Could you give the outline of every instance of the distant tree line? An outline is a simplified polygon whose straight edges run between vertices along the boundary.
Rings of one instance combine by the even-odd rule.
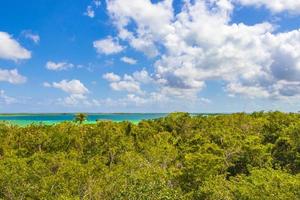
[[[300,114],[273,112],[268,113],[257,112],[250,114],[241,113],[228,115],[204,116],[191,116],[187,113],[173,113],[164,118],[153,120],[145,120],[136,125],[129,122],[118,123],[107,121],[99,121],[95,124],[84,124],[85,115],[78,115],[76,120],[80,123],[66,122],[55,125],[34,124],[24,127],[4,123],[0,124],[0,199],[44,199],[51,200],[86,199],[93,200],[128,199],[132,200],[161,199],[165,200],[174,199],[190,200],[194,199],[223,200],[300,200]]]

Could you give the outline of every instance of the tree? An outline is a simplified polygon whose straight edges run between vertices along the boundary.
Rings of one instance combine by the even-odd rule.
[[[25,127],[0,122],[0,199],[89,199],[93,200],[104,199],[146,199],[169,200],[173,199],[190,200],[194,199],[221,200],[258,200],[262,199],[271,200],[300,199],[300,114],[272,112],[248,114],[244,113],[224,115],[192,116],[187,113],[174,113],[164,118],[152,120],[144,120],[136,124],[129,122],[116,123],[109,121],[100,121],[94,124],[79,125],[85,122],[87,115],[80,113],[73,118],[77,123],[65,122],[52,125],[34,124]]]
[[[77,123],[81,124],[87,119],[87,115],[83,113],[79,113],[75,115],[75,122],[79,122]]]

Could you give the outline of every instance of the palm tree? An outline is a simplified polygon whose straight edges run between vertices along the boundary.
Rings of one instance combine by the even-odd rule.
[[[79,122],[79,124],[81,124],[87,119],[87,115],[83,113],[79,113],[75,115],[75,119],[74,120],[75,122]]]

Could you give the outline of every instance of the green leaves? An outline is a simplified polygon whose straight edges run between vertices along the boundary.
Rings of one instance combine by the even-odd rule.
[[[74,121],[79,123],[80,124],[81,124],[86,120],[87,116],[87,115],[83,113],[79,113],[75,115]]]
[[[224,176],[218,176],[210,179],[205,182],[199,192],[201,198],[206,199],[224,199],[249,200],[247,199],[256,200],[276,200],[299,199],[300,195],[300,176],[292,175],[283,171],[267,168],[265,169],[255,169],[251,170],[248,176],[244,175],[240,175],[236,177],[232,177],[230,180],[226,180]]]
[[[300,167],[300,118],[298,114],[270,113],[259,112],[248,115],[244,113],[212,116],[191,116],[187,113],[173,113],[165,118],[153,120],[145,120],[136,125],[129,122],[114,123],[107,121],[100,121],[95,124],[81,124],[85,118],[82,114],[77,116],[79,124],[67,122],[51,126],[43,125],[32,125],[25,127],[12,126],[7,124],[0,124],[0,199],[136,199],[227,199],[247,200],[258,199],[300,199],[300,179],[299,175]]]

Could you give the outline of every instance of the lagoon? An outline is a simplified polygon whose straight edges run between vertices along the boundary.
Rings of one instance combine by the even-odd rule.
[[[71,121],[74,119],[75,113],[46,113],[44,114],[0,114],[0,121],[3,121],[18,125],[26,125],[40,123],[46,124],[50,125],[66,121]],[[168,113],[88,113],[87,116],[87,121],[84,123],[96,123],[97,120],[105,120],[117,122],[125,121],[129,121],[133,123],[137,123],[142,120],[155,119],[165,117]]]

